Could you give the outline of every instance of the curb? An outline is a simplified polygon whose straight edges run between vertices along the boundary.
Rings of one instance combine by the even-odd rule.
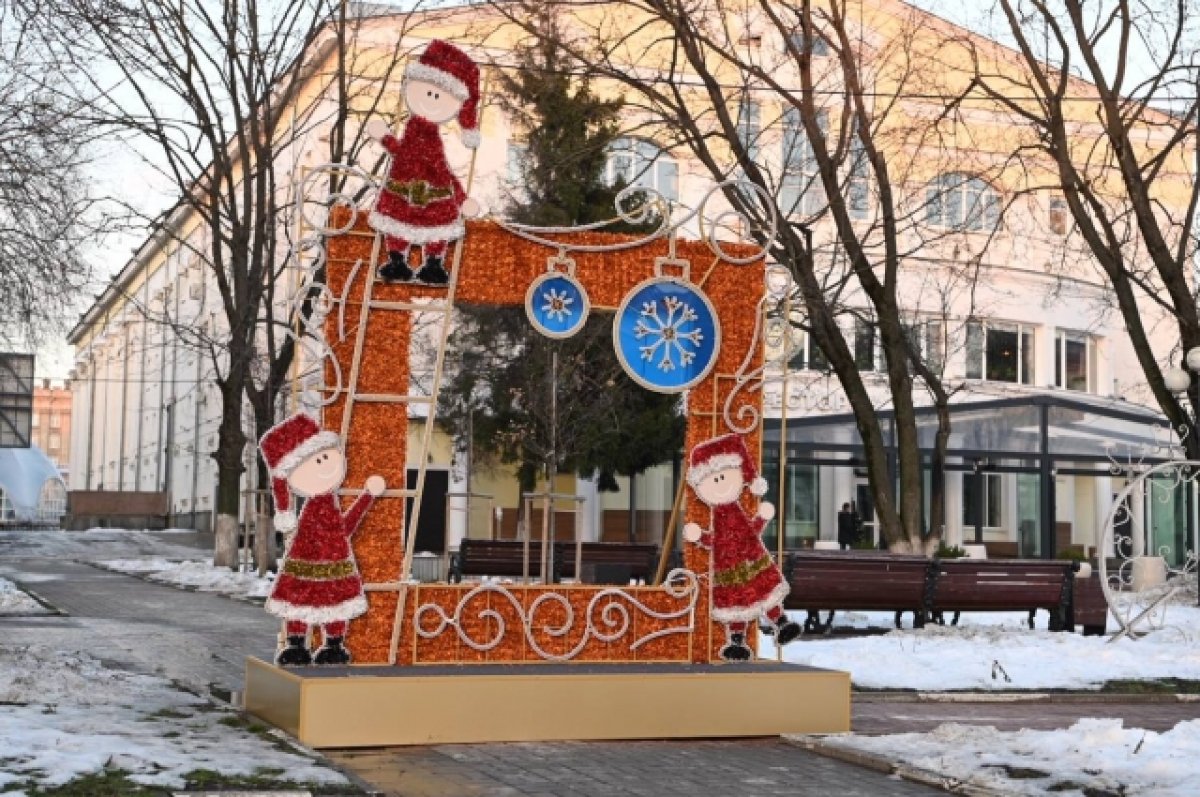
[[[975,703],[1082,704],[1155,704],[1191,703],[1200,702],[1200,694],[1181,693],[1055,692],[853,692],[851,696],[852,702],[872,703]]]
[[[1013,797],[1017,792],[1002,791],[969,783],[928,770],[892,761],[882,756],[827,743],[822,737],[799,735],[785,735],[780,738],[785,742],[826,758],[861,767],[886,775],[899,777],[904,780],[932,787],[948,793],[978,797]]]

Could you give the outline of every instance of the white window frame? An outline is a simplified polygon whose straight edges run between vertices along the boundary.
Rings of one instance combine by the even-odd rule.
[[[1015,323],[980,321],[967,322],[965,346],[966,364],[964,371],[965,378],[1004,384],[1031,385],[1036,384],[1036,373],[1037,367],[1036,358],[1037,328],[1031,325]],[[1017,344],[1016,358],[1017,364],[1017,378],[1013,381],[990,378],[987,353],[988,348],[987,339],[989,330],[1016,332]],[[979,370],[978,375],[971,375],[971,356],[972,327],[979,328],[980,340]],[[1029,344],[1034,353],[1033,369],[1035,373],[1025,374],[1025,336],[1027,332],[1030,339]]]
[[[1070,388],[1067,384],[1067,373],[1066,342],[1084,343],[1085,386],[1082,392],[1092,393],[1095,384],[1094,365],[1094,349],[1092,336],[1082,333],[1058,328],[1055,339],[1055,386],[1059,388],[1078,391],[1078,388]]]
[[[925,223],[931,227],[964,232],[992,232],[1000,228],[1002,206],[1000,195],[989,183],[976,175],[960,172],[949,172],[937,176],[925,186]]]
[[[608,184],[612,185],[623,179],[626,184],[654,190],[665,199],[672,202],[678,201],[679,193],[680,170],[678,161],[655,143],[646,139],[629,136],[622,136],[614,140],[610,146],[608,158],[605,165],[605,178]]]
[[[782,122],[781,151],[781,163],[782,173],[779,189],[779,209],[786,215],[812,216],[824,209],[827,203],[813,150],[800,118],[800,112],[791,105],[784,109]],[[827,135],[829,124],[828,112],[822,110],[817,112],[818,127]]]

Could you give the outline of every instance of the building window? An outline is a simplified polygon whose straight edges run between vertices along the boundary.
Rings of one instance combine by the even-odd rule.
[[[963,528],[973,528],[976,524],[976,505],[978,500],[982,497],[982,526],[989,528],[1002,528],[1003,488],[1002,475],[997,473],[964,473],[963,478]],[[979,495],[977,481],[980,477],[984,480],[982,496]]]
[[[59,429],[61,426],[61,418],[62,416],[58,413],[51,413],[49,417],[51,429]]]
[[[669,201],[677,201],[679,192],[678,179],[679,171],[677,162],[655,144],[649,141],[622,136],[611,143],[606,168],[606,176],[609,184],[633,185],[654,190]]]
[[[1034,352],[1033,331],[1031,327],[1011,324],[968,322],[966,333],[966,378],[1025,384],[1034,384]]]
[[[1091,370],[1091,341],[1089,336],[1060,330],[1055,337],[1055,383],[1057,387],[1086,392],[1090,392],[1092,383]]]
[[[926,187],[926,221],[929,225],[946,229],[965,231],[992,231],[998,227],[1000,214],[1000,197],[986,182],[977,177],[961,173],[952,173],[939,176]]]
[[[866,219],[869,212],[869,165],[864,147],[856,136],[852,141],[849,158],[850,162],[847,184],[847,202],[849,213],[853,219]]]
[[[506,165],[506,180],[509,185],[515,187],[524,185],[525,179],[525,165],[528,152],[528,145],[523,142],[515,141],[510,141],[507,146]]]
[[[740,143],[745,150],[750,160],[757,162],[759,158],[761,129],[760,104],[744,97],[739,106],[737,123],[738,139]]]
[[[51,478],[47,480],[43,485],[39,495],[38,512],[41,521],[56,523],[66,511],[66,488],[60,480]]]
[[[1050,229],[1055,235],[1064,236],[1067,234],[1069,227],[1069,210],[1066,201],[1063,197],[1056,196],[1050,198],[1049,202],[1048,221]]]
[[[876,330],[874,324],[861,318],[855,318],[854,351],[856,365],[859,371],[870,372],[883,370],[880,353],[876,344]]]
[[[810,36],[808,41],[812,44],[810,52],[813,57],[827,57],[829,54],[829,43],[825,37],[818,33],[814,36]],[[802,30],[798,29],[789,35],[789,39],[792,46],[796,51],[802,53],[805,49],[805,37]]]
[[[13,520],[15,516],[15,510],[12,503],[9,498],[7,492],[0,486],[0,522]]]
[[[793,107],[787,107],[783,115],[782,157],[783,171],[779,195],[780,210],[786,215],[813,215],[821,211],[826,205],[826,198],[818,172],[815,155],[802,123],[799,110]],[[817,111],[817,124],[823,136],[828,133],[828,114],[823,111]]]
[[[764,498],[780,509],[780,515],[768,523],[763,533],[763,539],[769,551],[777,550],[778,542],[776,535],[780,520],[784,523],[784,548],[791,549],[803,547],[806,540],[810,541],[819,537],[820,487],[819,467],[811,464],[787,463],[785,484],[786,501],[779,502],[779,475],[778,448],[764,450],[763,472],[768,482],[768,491]]]
[[[805,332],[803,336],[803,342],[793,357],[789,360],[788,367],[793,370],[806,370],[829,371],[829,363],[823,352],[809,333]]]

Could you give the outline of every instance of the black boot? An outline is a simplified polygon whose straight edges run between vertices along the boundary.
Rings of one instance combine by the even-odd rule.
[[[316,653],[312,663],[319,665],[346,665],[350,663],[351,657],[349,651],[342,646],[342,637],[336,636],[327,636],[322,646]]]
[[[386,282],[407,282],[412,280],[414,274],[407,262],[407,252],[391,251],[389,255],[389,262],[379,269],[379,277]]]
[[[784,645],[798,638],[802,634],[802,629],[800,625],[790,620],[786,614],[781,614],[774,626],[772,630],[777,645]]]
[[[720,655],[722,659],[729,661],[745,661],[750,659],[753,654],[751,650],[745,643],[745,637],[744,633],[731,633],[729,643],[720,650]]]
[[[449,281],[449,275],[443,265],[443,257],[430,256],[425,259],[423,266],[418,273],[418,280],[426,284],[433,285],[446,285]]]
[[[275,658],[275,665],[282,667],[293,667],[308,666],[312,664],[312,657],[305,645],[305,636],[301,635],[287,636],[288,646],[278,652]]]

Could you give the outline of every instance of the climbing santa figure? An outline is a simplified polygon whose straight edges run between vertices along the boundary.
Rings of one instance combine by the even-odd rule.
[[[334,491],[341,485],[347,468],[338,434],[323,429],[306,413],[296,413],[264,433],[259,446],[271,476],[275,507],[274,524],[277,531],[292,535],[279,572],[266,603],[265,610],[285,620],[287,644],[274,659],[278,666],[334,665],[349,664],[351,657],[343,642],[349,620],[366,612],[367,603],[350,542],[373,500],[385,490],[385,480],[378,475],[367,478],[364,491],[344,515]],[[308,630],[319,625],[323,633],[323,646],[313,654],[307,649]],[[298,519],[292,508],[292,493],[306,499]]]
[[[773,504],[760,501],[757,513],[751,518],[742,508],[740,501],[744,488],[757,498],[765,494],[768,485],[759,475],[743,439],[739,434],[730,434],[703,442],[692,449],[686,478],[698,498],[711,509],[711,528],[705,529],[694,523],[686,524],[684,539],[712,551],[712,618],[725,625],[726,641],[719,654],[725,660],[749,660],[753,652],[746,642],[747,628],[763,616],[770,624],[763,627],[774,635],[778,644],[786,644],[801,635],[800,625],[788,619],[781,606],[790,589],[761,539],[763,528],[775,515]]]
[[[389,259],[378,271],[384,281],[412,281],[415,275],[408,262],[411,247],[421,247],[423,262],[415,276],[417,281],[433,285],[445,285],[450,279],[444,263],[449,243],[465,234],[463,216],[473,217],[479,214],[479,204],[468,196],[448,165],[439,127],[457,118],[464,145],[474,150],[479,144],[479,68],[463,51],[445,41],[434,41],[406,69],[402,95],[410,114],[401,136],[392,135],[387,124],[377,119],[367,124],[366,134],[379,141],[392,158],[388,174],[380,189],[376,205],[368,220],[371,226],[384,235]]]

